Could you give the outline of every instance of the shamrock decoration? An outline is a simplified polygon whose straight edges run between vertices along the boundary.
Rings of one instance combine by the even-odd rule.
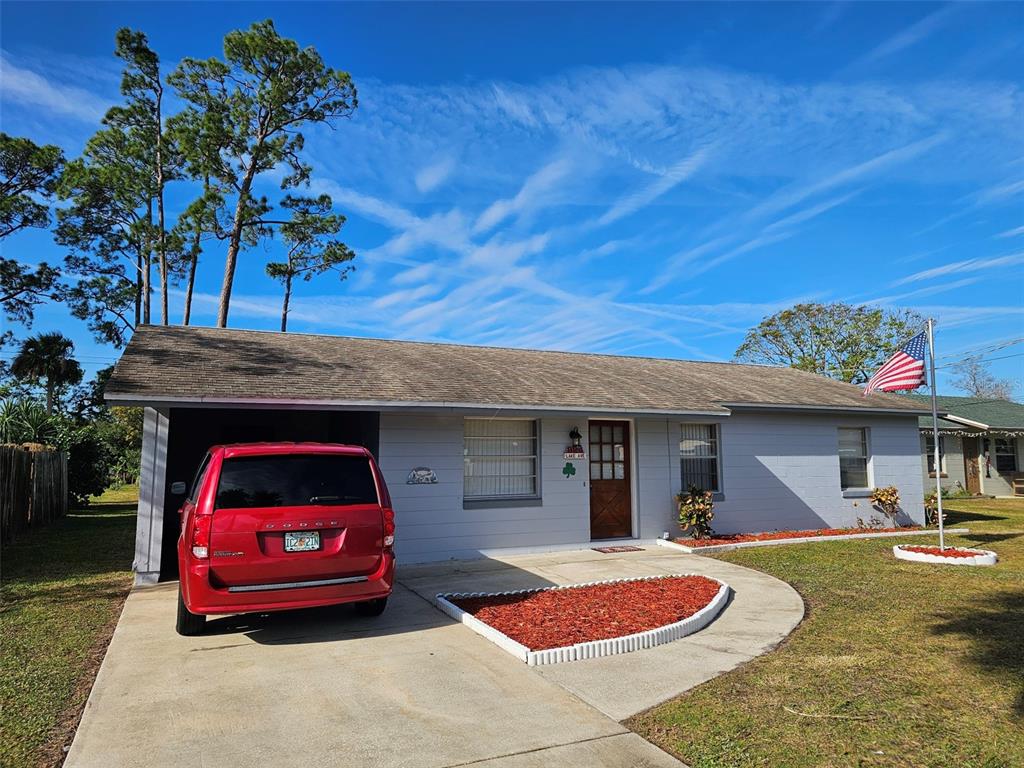
[[[566,462],[565,466],[563,467],[562,474],[568,479],[576,474],[576,469],[574,465],[570,462]]]

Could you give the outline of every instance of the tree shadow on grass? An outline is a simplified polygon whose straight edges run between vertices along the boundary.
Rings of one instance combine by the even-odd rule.
[[[978,544],[991,544],[1024,537],[1024,532],[1009,532],[1005,533],[977,533],[959,534],[960,538]]]
[[[945,517],[945,524],[951,527],[970,522],[987,522],[1004,521],[1010,518],[1004,515],[976,511],[960,510],[954,508],[944,507]],[[952,502],[944,502],[944,504],[948,504]]]
[[[1024,624],[1024,593],[1017,591],[1003,591],[978,598],[968,606],[969,610],[964,615],[953,617],[944,617],[932,630],[935,635],[957,635],[972,641],[972,660],[983,671],[1013,680],[1017,688],[1014,709],[1017,715],[1024,715],[1024,643],[1020,642]]]

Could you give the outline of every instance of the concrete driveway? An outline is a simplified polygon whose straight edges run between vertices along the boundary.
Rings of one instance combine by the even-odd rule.
[[[403,568],[388,612],[376,619],[360,618],[346,608],[215,619],[201,638],[181,638],[173,632],[176,584],[136,590],[128,598],[65,764],[73,768],[135,766],[245,766],[257,763],[276,766],[499,766],[509,768],[538,766],[677,767],[679,762],[621,726],[622,719],[775,646],[802,618],[802,602],[790,587],[762,574],[705,558],[650,547],[642,552],[608,555],[587,551]],[[736,589],[735,599],[718,620],[700,634],[645,652],[532,669],[435,609],[428,599],[437,591],[508,589],[669,572],[707,573],[724,579]]]

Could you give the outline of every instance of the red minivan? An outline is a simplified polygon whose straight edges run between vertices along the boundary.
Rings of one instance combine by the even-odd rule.
[[[178,541],[179,587],[177,631],[185,636],[201,633],[207,615],[272,611],[354,602],[361,613],[374,616],[382,613],[392,590],[395,560],[393,552],[395,529],[394,514],[385,482],[370,452],[363,447],[314,443],[253,443],[211,447],[203,460],[189,489],[181,482],[172,484],[172,492],[188,495],[180,510],[181,534]]]

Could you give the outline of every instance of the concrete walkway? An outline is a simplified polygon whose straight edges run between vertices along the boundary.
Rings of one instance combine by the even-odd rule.
[[[696,634],[650,649],[615,656],[533,668],[535,673],[555,682],[617,721],[642,712],[776,647],[803,619],[803,600],[791,586],[766,574],[729,563],[659,547],[649,547],[640,552],[603,554],[590,550],[464,562],[439,566],[414,566],[402,570],[401,582],[427,599],[443,591],[501,591],[611,579],[677,573],[694,573],[715,577],[729,584],[735,590],[731,602],[711,625]]]
[[[773,647],[801,619],[803,603],[791,588],[762,574],[704,558],[651,549],[608,556],[588,551],[401,569],[399,584],[386,613],[377,619],[362,618],[343,608],[215,619],[201,638],[182,638],[173,633],[176,587],[173,583],[131,593],[98,676],[66,763],[69,767],[170,766],[389,766],[529,768],[549,765],[646,768],[681,765],[676,760],[623,727],[618,721]],[[667,572],[703,572],[724,579],[736,589],[736,598],[716,622],[699,634],[646,652],[533,669],[439,612],[423,597],[439,591],[508,589]]]

